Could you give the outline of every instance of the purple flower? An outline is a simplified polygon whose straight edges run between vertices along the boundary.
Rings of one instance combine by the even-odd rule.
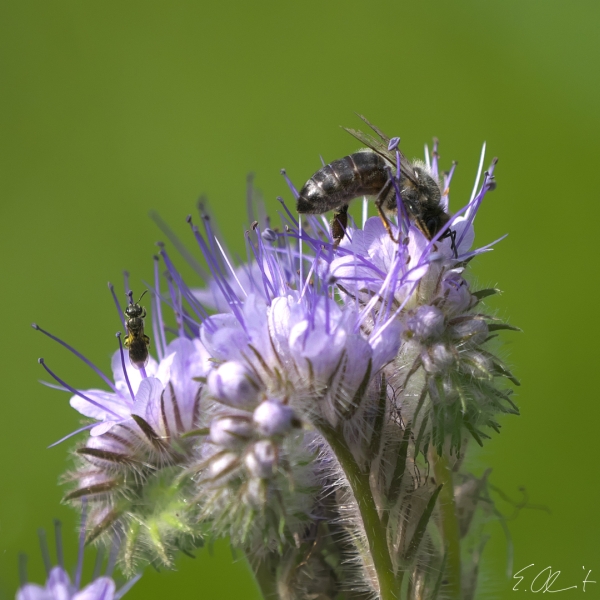
[[[93,389],[84,391],[82,395],[74,395],[70,401],[71,406],[85,416],[101,422],[90,430],[90,435],[95,436],[108,432],[115,424],[125,421],[134,413],[144,417],[143,413],[155,411],[157,407],[157,398],[167,386],[178,400],[178,407],[184,428],[189,430],[192,426],[193,401],[199,387],[192,378],[205,376],[208,356],[198,339],[193,341],[181,338],[171,342],[167,348],[167,354],[159,363],[151,357],[145,369],[147,376],[146,380],[138,370],[125,361],[127,378],[123,369],[121,351],[116,351],[112,359],[115,392]],[[150,389],[154,389],[154,394],[150,393]],[[156,383],[150,384],[150,379]],[[96,402],[91,403],[88,398]]]
[[[47,572],[47,578],[44,587],[23,581],[16,595],[16,600],[119,600],[140,578],[141,574],[134,577],[117,591],[115,583],[111,576],[114,565],[114,554],[109,560],[106,573],[103,577],[96,572],[93,576],[93,581],[85,587],[81,587],[85,534],[85,528],[82,524],[80,539],[78,564],[72,580],[62,562],[62,539],[60,522],[55,521],[56,544],[56,553],[60,564],[52,568],[44,530],[40,530],[40,541],[42,553]],[[22,580],[26,579],[23,560]],[[85,521],[85,507],[82,520]]]

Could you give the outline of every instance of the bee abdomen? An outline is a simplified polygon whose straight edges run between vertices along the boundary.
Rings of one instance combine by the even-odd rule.
[[[387,165],[383,158],[371,151],[361,151],[334,161],[317,171],[307,182],[300,191],[297,201],[297,209],[299,213],[305,213],[320,214],[346,204],[354,198],[364,195],[376,195],[386,183],[388,176],[386,169]]]

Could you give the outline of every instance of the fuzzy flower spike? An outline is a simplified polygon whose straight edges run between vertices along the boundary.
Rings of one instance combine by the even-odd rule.
[[[116,537],[121,543],[120,558],[126,573],[147,562],[172,568],[177,549],[189,554],[206,541],[225,536],[246,554],[265,597],[295,600],[315,598],[399,600],[472,599],[476,591],[481,527],[491,515],[486,473],[480,478],[464,471],[461,463],[472,440],[479,445],[500,427],[499,414],[518,414],[507,383],[519,384],[495,352],[497,331],[513,328],[489,314],[482,303],[498,289],[473,290],[466,274],[470,260],[490,250],[493,244],[473,249],[475,218],[487,193],[494,188],[495,160],[482,178],[483,153],[473,195],[462,209],[449,215],[449,187],[456,167],[440,175],[437,141],[425,160],[408,163],[416,175],[438,189],[436,217],[416,218],[419,196],[406,188],[406,166],[396,138],[384,138],[386,202],[397,209],[397,222],[367,215],[369,205],[364,200],[362,228],[347,215],[342,237],[321,214],[294,215],[281,198],[281,224],[277,227],[249,191],[249,215],[261,215],[245,232],[246,260],[236,260],[228,251],[202,201],[199,221],[187,217],[199,259],[189,252],[158,217],[160,227],[204,281],[202,289],[182,276],[164,243],[155,262],[155,281],[150,290],[153,352],[142,369],[133,369],[122,347],[113,355],[113,379],[102,376],[109,390],[76,390],[59,379],[60,389],[71,391],[73,407],[92,421],[76,452],[76,465],[66,477],[71,486],[65,500],[78,505],[83,497],[90,503],[87,540],[107,545]],[[302,195],[284,173],[295,199]],[[164,265],[164,284],[160,284],[159,261]]]

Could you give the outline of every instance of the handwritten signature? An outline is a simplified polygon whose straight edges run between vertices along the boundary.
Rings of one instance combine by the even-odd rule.
[[[546,567],[535,574],[535,570],[531,571],[525,575],[520,574],[536,565],[531,564],[523,568],[513,575],[513,578],[518,580],[512,589],[515,591],[530,591],[534,593],[556,593],[574,589],[578,589],[578,585],[574,585],[560,589],[553,589],[553,587],[561,574],[560,570],[553,571],[551,566]],[[585,593],[587,584],[597,583],[596,581],[589,579],[590,575],[592,571],[588,569],[587,573],[581,582],[582,590]],[[522,588],[518,588],[526,577],[535,575],[528,586],[525,582]],[[585,565],[583,568],[585,573]]]

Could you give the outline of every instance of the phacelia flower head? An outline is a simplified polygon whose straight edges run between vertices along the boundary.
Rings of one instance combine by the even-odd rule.
[[[398,597],[403,575],[409,572],[408,598],[459,597],[460,582],[444,574],[447,563],[456,567],[454,542],[442,539],[453,492],[452,469],[458,470],[468,437],[482,444],[490,429],[499,430],[498,413],[518,413],[505,382],[519,384],[488,344],[498,330],[512,328],[487,312],[482,301],[498,290],[473,290],[466,271],[470,260],[491,249],[492,244],[472,250],[475,218],[486,194],[494,188],[494,161],[479,186],[483,157],[474,193],[467,204],[451,216],[448,210],[449,186],[455,170],[439,175],[437,145],[425,162],[410,163],[439,193],[440,221],[431,225],[418,220],[416,201],[402,186],[399,140],[394,137],[387,148],[398,155],[397,170],[389,169],[386,185],[398,211],[397,221],[367,216],[369,205],[364,201],[362,223],[334,224],[335,238],[324,216],[292,215],[281,198],[281,224],[278,228],[262,211],[245,234],[247,260],[235,260],[219,238],[204,205],[200,205],[200,226],[187,219],[205,266],[185,250],[184,254],[196,272],[203,273],[203,289],[187,283],[164,244],[156,258],[150,317],[155,356],[133,369],[122,346],[112,357],[113,379],[97,371],[109,389],[75,390],[56,376],[61,389],[72,392],[71,405],[91,421],[82,429],[90,432],[75,451],[76,467],[65,477],[71,488],[65,499],[76,505],[84,498],[90,505],[86,541],[121,542],[120,558],[127,574],[144,561],[172,568],[177,548],[190,554],[207,539],[225,536],[244,550],[254,567],[261,565],[277,577],[281,597],[301,599],[328,590],[331,598],[345,591],[388,599]],[[143,335],[145,311],[141,308],[134,334]],[[167,292],[159,285],[159,261],[163,262]],[[446,594],[446,579],[457,588]],[[134,335],[120,308],[123,325]],[[294,197],[300,197],[288,178]]]
[[[100,574],[100,568],[102,564],[102,556],[98,558],[92,580],[88,585],[82,586],[82,575],[85,534],[85,524],[82,524],[80,539],[78,563],[72,577],[64,567],[61,527],[60,521],[55,521],[56,553],[58,565],[52,566],[52,564],[44,530],[39,531],[41,550],[47,574],[46,585],[41,586],[27,582],[26,567],[26,556],[21,556],[21,586],[17,592],[16,600],[118,600],[123,597],[140,578],[141,574],[135,576],[118,590],[112,576],[112,572],[115,565],[115,553],[110,554],[104,576]],[[85,507],[82,518],[85,522]]]

